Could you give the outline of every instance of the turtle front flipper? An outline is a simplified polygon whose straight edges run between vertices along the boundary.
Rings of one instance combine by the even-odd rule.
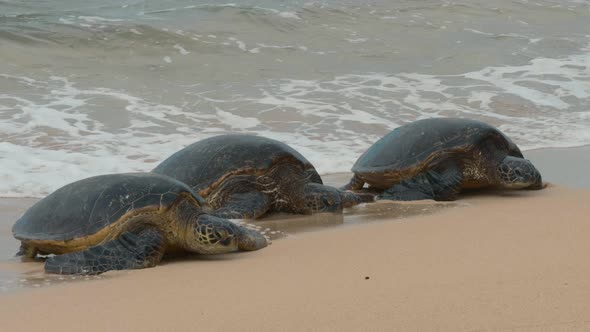
[[[448,167],[437,171],[433,170],[419,174],[410,179],[404,180],[388,189],[376,198],[379,200],[395,200],[406,201],[430,199],[438,201],[446,201],[455,200],[460,190],[463,179],[461,171],[455,166]]]
[[[230,219],[256,219],[267,213],[271,208],[272,203],[267,194],[255,191],[249,191],[251,192],[239,193],[233,193],[220,209],[216,209],[213,213],[213,215],[223,218]]]
[[[157,230],[153,228],[149,228],[136,232],[126,232],[117,238],[101,245],[95,246],[83,251],[54,256],[55,257],[48,258],[45,264],[45,271],[49,273],[64,274],[78,274],[91,275],[103,273],[110,270],[136,269],[152,267],[156,265],[161,259],[164,253],[165,241],[163,235]]]

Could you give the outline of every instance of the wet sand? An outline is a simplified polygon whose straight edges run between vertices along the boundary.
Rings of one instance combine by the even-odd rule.
[[[537,166],[545,178],[554,183],[574,188],[590,188],[590,172],[586,170],[590,170],[590,146],[559,149],[539,149],[524,152],[525,156]]]
[[[99,278],[77,278],[75,282],[44,275],[41,262],[19,262],[14,259],[3,259],[0,271],[17,276],[26,283],[35,278],[39,286],[15,289],[0,295],[0,321],[5,331],[56,330],[200,330],[212,331],[405,330],[483,331],[492,330],[544,331],[590,330],[590,265],[586,256],[590,251],[590,189],[583,158],[590,156],[590,147],[576,149],[546,149],[525,153],[553,184],[540,191],[484,192],[466,194],[456,203],[442,204],[427,201],[410,203],[379,203],[351,208],[341,217],[326,216],[274,218],[257,222],[262,227],[291,234],[274,241],[268,248],[256,252],[167,260],[156,268],[136,271],[109,272]],[[2,257],[10,257],[16,249],[16,242],[8,239],[12,222],[33,200],[3,200],[0,205],[0,248]],[[347,174],[326,176],[328,183],[343,183]],[[565,170],[574,181],[570,183],[557,177]]]

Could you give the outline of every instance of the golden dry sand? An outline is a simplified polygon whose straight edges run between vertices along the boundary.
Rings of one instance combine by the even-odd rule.
[[[61,330],[94,331],[231,331],[422,331],[426,330],[463,331],[588,331],[590,326],[590,191],[551,186],[543,191],[526,191],[497,195],[473,195],[463,199],[468,204],[430,215],[412,217],[394,222],[378,222],[302,234],[275,242],[265,250],[207,258],[168,262],[155,268],[138,271],[106,273],[109,278],[5,294],[0,300],[0,320],[3,331]]]

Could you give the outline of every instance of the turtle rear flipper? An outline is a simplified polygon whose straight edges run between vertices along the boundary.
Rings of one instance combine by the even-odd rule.
[[[267,194],[255,191],[251,191],[249,192],[232,194],[222,207],[214,211],[213,214],[218,217],[229,219],[256,219],[265,214],[271,209],[271,201]]]
[[[31,258],[31,259],[36,257],[38,253],[38,249],[23,242],[21,242],[21,245],[18,252],[15,255],[16,257]]]
[[[383,192],[377,199],[384,200],[396,200],[405,201],[431,199],[438,201],[449,201],[455,199],[460,190],[463,179],[461,172],[457,167],[452,166],[440,171],[433,170],[423,173],[418,174],[412,178],[403,181],[395,185]]]
[[[48,259],[45,264],[45,271],[49,273],[64,274],[86,274],[91,275],[103,273],[110,270],[135,269],[153,267],[160,261],[164,253],[165,240],[161,233],[152,227],[138,232],[126,232],[116,239],[83,251],[54,256]]]

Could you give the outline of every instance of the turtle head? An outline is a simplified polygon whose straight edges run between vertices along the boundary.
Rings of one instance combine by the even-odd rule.
[[[266,247],[268,244],[266,238],[259,232],[235,224],[229,220],[205,214],[199,216],[194,227],[194,240],[189,244],[192,250],[199,253],[208,254],[224,253],[238,250],[247,251],[254,251]]]
[[[224,253],[238,250],[238,241],[240,234],[239,227],[228,220],[205,214],[201,214],[197,219],[195,223],[190,226],[187,232],[187,245],[191,251],[203,254],[209,254]]]
[[[543,187],[541,174],[530,161],[522,158],[508,156],[499,164],[497,170],[502,186],[509,189],[521,189],[525,188],[530,189],[540,189]]]

